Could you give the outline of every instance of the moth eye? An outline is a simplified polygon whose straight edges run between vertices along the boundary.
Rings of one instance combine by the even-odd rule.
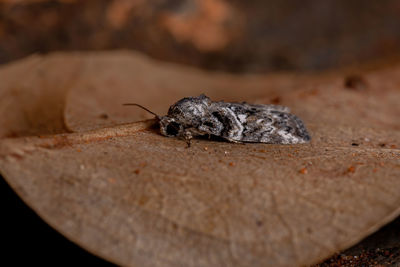
[[[179,128],[180,130],[179,124],[175,122],[170,122],[167,126],[166,131],[167,135],[174,136],[176,136],[179,132]]]
[[[210,127],[214,127],[213,123],[209,122],[205,122],[204,125]]]

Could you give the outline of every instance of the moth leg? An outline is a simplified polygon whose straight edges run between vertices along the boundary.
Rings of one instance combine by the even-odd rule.
[[[187,148],[190,148],[191,144],[191,141],[193,137],[192,132],[189,130],[185,130],[183,134],[183,138],[184,138],[187,144]]]
[[[186,139],[187,147],[188,148],[192,147],[191,146],[191,139]]]
[[[181,136],[182,137],[185,139],[188,145],[188,147],[190,147],[191,141],[192,138],[193,140],[193,137],[207,134],[209,133],[200,130],[196,128],[192,127],[193,128],[188,128],[184,130]]]

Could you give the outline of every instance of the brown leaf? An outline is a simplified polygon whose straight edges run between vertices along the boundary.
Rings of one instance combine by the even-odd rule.
[[[173,65],[159,63],[134,54],[117,52],[83,56],[80,77],[66,99],[65,118],[68,127],[78,133],[0,140],[0,171],[15,190],[37,213],[56,229],[88,250],[119,264],[139,266],[290,266],[311,264],[353,244],[400,214],[399,145],[400,135],[398,117],[400,112],[395,100],[399,98],[400,92],[384,81],[396,81],[396,73],[384,70],[366,74],[370,77],[368,90],[361,92],[344,90],[342,74],[322,76],[311,75],[233,76],[224,74],[206,73]],[[188,150],[184,141],[161,136],[156,128],[149,127],[156,121],[140,122],[115,126],[121,123],[141,119],[142,110],[128,110],[120,104],[124,102],[138,102],[163,114],[171,103],[183,96],[199,94],[204,85],[213,98],[244,99],[261,103],[269,101],[270,95],[279,96],[283,105],[288,105],[305,121],[313,136],[312,143],[303,145],[236,144],[197,139]],[[64,65],[69,66],[70,55],[65,54]],[[55,56],[47,56],[42,61],[52,60]],[[351,146],[356,141],[360,146]]]
[[[62,133],[67,131],[65,127],[63,115],[66,92],[79,80],[80,67],[82,67],[82,63],[80,59],[71,55],[68,59],[68,63],[65,65],[65,56],[59,56],[55,55],[47,59],[37,56],[33,56],[26,59],[9,65],[0,69],[0,110],[2,115],[0,118],[0,137],[10,137],[43,134]]]

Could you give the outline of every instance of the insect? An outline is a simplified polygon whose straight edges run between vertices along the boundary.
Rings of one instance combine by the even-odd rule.
[[[193,137],[205,135],[221,137],[229,142],[242,143],[248,142],[259,143],[282,144],[292,144],[305,143],[309,142],[311,138],[303,122],[296,116],[290,113],[289,108],[283,106],[241,103],[217,102],[211,101],[210,98],[203,94],[197,97],[187,97],[180,100],[171,106],[166,116],[159,116],[146,108],[138,104],[130,103],[123,105],[136,105],[155,115],[159,122],[161,134],[170,137],[177,137],[185,139],[190,147],[190,141]]]

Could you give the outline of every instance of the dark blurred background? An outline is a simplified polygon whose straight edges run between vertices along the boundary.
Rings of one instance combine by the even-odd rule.
[[[367,1],[363,0],[304,0],[300,1],[278,0],[269,1],[261,0],[243,1],[235,0],[85,0],[1,0],[0,5],[0,64],[35,53],[45,53],[58,50],[80,50],[131,49],[137,50],[159,59],[193,65],[208,69],[215,69],[236,72],[258,72],[282,70],[321,70],[381,60],[392,60],[400,55],[400,1],[396,0]]]

